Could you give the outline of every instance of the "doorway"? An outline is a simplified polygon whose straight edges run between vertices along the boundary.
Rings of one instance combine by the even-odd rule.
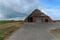
[[[48,22],[48,19],[45,19],[45,22]]]
[[[33,18],[32,17],[28,17],[28,22],[33,22]]]
[[[37,17],[36,20],[36,22],[41,23],[42,21],[41,22],[41,17]]]

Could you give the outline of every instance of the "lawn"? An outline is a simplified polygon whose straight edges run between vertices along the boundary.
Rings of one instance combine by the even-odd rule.
[[[13,20],[0,20],[0,24],[10,23],[15,22],[24,22],[21,20],[17,21]]]
[[[23,25],[23,21],[19,21],[9,20],[2,20],[4,21],[0,21],[0,40],[4,40],[8,38],[12,33],[18,29]]]
[[[20,27],[16,27],[12,26],[4,29],[0,29],[0,40],[4,40],[6,38],[10,35],[11,35],[11,33],[15,31]]]

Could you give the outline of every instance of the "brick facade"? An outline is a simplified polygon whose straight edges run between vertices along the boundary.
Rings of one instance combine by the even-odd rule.
[[[45,22],[45,19],[48,19],[48,22],[52,22],[52,20],[47,16],[43,16],[42,18],[42,22]]]
[[[42,16],[41,21],[41,22],[45,22],[45,19],[48,19],[48,22],[52,22],[52,20],[47,16]],[[36,19],[37,17],[32,16],[33,20],[32,18],[33,22],[36,22]],[[24,20],[26,21],[24,22],[28,22],[28,18]]]
[[[45,19],[48,19],[48,22],[52,22],[51,18],[40,11],[40,10],[37,9],[31,13],[31,14],[23,21],[28,22],[28,18],[30,17],[34,18],[32,20],[32,22],[36,22],[36,18],[39,17],[41,17],[41,22],[45,22]]]

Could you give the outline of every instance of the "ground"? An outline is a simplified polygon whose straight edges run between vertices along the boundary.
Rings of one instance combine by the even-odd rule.
[[[23,24],[23,22],[14,22],[8,21],[10,22],[3,21],[5,22],[1,22],[0,25],[0,40],[4,40],[8,38],[13,32],[20,28]]]
[[[60,26],[58,28],[58,26],[54,29],[50,30],[51,33],[55,36],[57,37],[55,38],[60,38]],[[60,23],[60,22],[58,22],[56,23],[60,25]]]
[[[26,23],[18,30],[11,35],[7,40],[60,40],[60,36],[57,35],[57,36],[50,32],[52,29],[60,28],[60,23],[55,23],[51,22],[53,23]],[[59,35],[60,35],[60,34],[59,33]]]

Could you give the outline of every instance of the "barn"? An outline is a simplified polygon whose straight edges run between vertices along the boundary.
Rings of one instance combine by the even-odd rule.
[[[52,19],[48,16],[42,12],[38,9],[35,9],[31,14],[26,17],[24,21],[27,22],[52,22]]]

